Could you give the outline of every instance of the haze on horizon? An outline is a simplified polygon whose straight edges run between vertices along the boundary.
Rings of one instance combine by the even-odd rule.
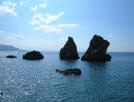
[[[18,48],[26,50],[31,50],[36,49],[34,50],[53,51],[59,51],[64,45],[67,40],[68,36],[72,36],[77,45],[78,51],[85,51],[88,47],[90,41],[94,34],[98,34],[111,43],[107,51],[114,52],[134,52],[134,11],[133,13],[134,7],[134,0],[1,0],[0,3],[0,44],[12,45]]]

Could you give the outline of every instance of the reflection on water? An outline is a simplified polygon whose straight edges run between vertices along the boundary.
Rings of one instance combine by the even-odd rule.
[[[92,69],[92,67],[95,68],[99,68],[97,67],[102,68],[106,68],[107,66],[107,62],[89,62],[89,65]]]
[[[75,66],[77,66],[79,62],[78,60],[61,60],[61,63],[65,64],[64,65],[64,67],[69,68],[75,68]]]
[[[79,60],[59,60],[59,58],[58,53],[43,52],[43,53],[45,57],[43,60],[37,61],[31,61],[23,60],[21,56],[25,53],[23,52],[0,52],[0,89],[4,94],[5,98],[4,99],[0,99],[0,102],[133,102],[134,98],[134,86],[133,88],[134,82],[134,73],[133,75],[134,69],[134,54],[127,54],[127,56],[123,54],[117,54],[112,53],[112,61],[108,62],[87,62]],[[81,76],[65,76],[61,74],[55,72],[55,69],[66,69],[69,68],[79,68],[83,71]],[[13,54],[17,56],[17,58],[15,59],[8,59],[4,57],[9,54]]]

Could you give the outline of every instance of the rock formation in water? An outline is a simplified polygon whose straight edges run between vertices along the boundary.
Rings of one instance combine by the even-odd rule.
[[[63,70],[56,69],[56,72],[63,73],[61,74],[68,75],[81,75],[81,70],[77,68],[73,69],[69,69]]]
[[[17,57],[13,55],[10,55],[6,56],[6,58],[17,58]]]
[[[106,54],[107,49],[110,44],[107,40],[104,40],[101,36],[95,35],[94,36],[92,40],[91,39],[90,45],[86,52],[82,57],[81,60],[90,61],[110,61],[111,60],[111,56],[108,54]]]
[[[77,50],[77,47],[72,37],[68,37],[68,40],[64,46],[60,51],[60,59],[68,59],[66,60],[74,59],[78,59],[79,57]]]
[[[32,52],[27,52],[24,56],[23,54],[23,59],[32,60],[39,60],[44,58],[44,56],[38,51],[30,51]]]

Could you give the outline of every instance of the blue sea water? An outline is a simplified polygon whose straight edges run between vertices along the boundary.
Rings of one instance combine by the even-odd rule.
[[[42,52],[44,56],[44,60],[34,61],[23,60],[22,57],[25,52],[8,52],[1,51],[0,54],[0,89],[4,94],[4,98],[0,100],[0,102],[134,102],[134,53],[110,53],[112,56],[112,60],[109,62],[103,63],[87,62],[79,60],[73,60],[69,61],[63,60],[59,60],[59,57],[58,52]],[[79,68],[83,71],[82,72],[81,76],[65,76],[59,73],[55,73],[55,69],[66,69],[68,68]],[[5,56],[11,54],[18,56],[17,57],[19,58],[13,59],[9,59],[5,58]],[[80,56],[84,55],[80,52]]]

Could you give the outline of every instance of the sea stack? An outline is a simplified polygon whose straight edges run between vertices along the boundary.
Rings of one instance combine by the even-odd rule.
[[[44,58],[44,56],[38,51],[30,51],[32,52],[27,52],[24,56],[23,54],[23,59],[32,60],[39,60]]]
[[[60,59],[72,60],[71,59],[73,60],[76,59],[79,59],[79,56],[77,51],[77,47],[72,37],[68,37],[68,41],[66,43],[62,49],[61,47],[60,54]]]
[[[108,54],[106,54],[107,49],[110,44],[107,40],[104,40],[101,36],[95,35],[94,36],[91,41],[90,44],[90,45],[86,52],[82,57],[81,60],[88,61],[110,61],[111,60],[111,56]]]

